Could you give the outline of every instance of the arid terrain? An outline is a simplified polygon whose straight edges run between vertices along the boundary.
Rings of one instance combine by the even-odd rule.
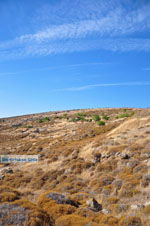
[[[21,155],[39,155],[39,163],[16,163],[0,164],[0,226],[11,225],[25,225],[38,226],[42,225],[71,226],[104,226],[109,225],[120,226],[150,226],[150,216],[150,109],[114,108],[106,109],[93,109],[77,110],[58,112],[49,112],[45,113],[0,119],[0,155],[6,154]]]

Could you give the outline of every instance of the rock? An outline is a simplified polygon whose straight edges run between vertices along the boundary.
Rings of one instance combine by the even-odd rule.
[[[122,153],[121,156],[122,159],[130,159],[130,156],[126,153]]]
[[[101,157],[102,158],[109,158],[111,155],[107,153],[104,154],[104,152]]]
[[[37,128],[31,131],[34,133],[39,133],[39,129]]]
[[[102,205],[100,204],[93,198],[93,199],[87,201],[87,205],[89,206],[91,210],[98,212],[102,210]]]
[[[105,214],[109,214],[111,211],[107,209],[102,209],[102,211],[101,212]]]
[[[150,181],[150,174],[146,174],[148,175],[144,175],[142,179],[141,185],[144,187],[147,187],[149,185]]]
[[[133,210],[136,210],[144,208],[144,205],[140,204],[136,205],[132,205],[129,207]]]
[[[77,207],[79,207],[80,203],[76,201],[72,200],[68,198],[64,195],[60,193],[52,192],[51,192],[46,196],[49,198],[56,201],[57,204],[66,204],[71,205]]]
[[[94,163],[99,163],[101,159],[101,153],[94,153]]]
[[[5,177],[5,176],[1,174],[0,176],[0,180],[4,179]]]
[[[46,133],[47,131],[47,129],[45,128],[38,128],[40,134],[41,133]]]
[[[141,158],[144,159],[145,159],[145,160],[150,158],[150,152],[142,152],[141,154]]]
[[[149,206],[150,205],[150,201],[146,201],[148,202],[144,203],[144,206]]]
[[[139,164],[139,161],[137,160],[131,160],[133,161],[129,161],[127,164],[128,167],[133,168]]]
[[[5,168],[1,169],[0,173],[1,172],[3,174],[12,174],[13,172],[12,168],[8,167],[10,168]]]
[[[17,123],[19,124],[13,124],[12,126],[13,128],[17,128],[22,126],[22,123]]]

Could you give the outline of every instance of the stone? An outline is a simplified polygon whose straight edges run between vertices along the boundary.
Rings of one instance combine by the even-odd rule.
[[[0,169],[2,170],[0,172],[3,174],[12,174],[13,172],[12,168],[9,167],[7,168]]]
[[[121,156],[122,159],[130,159],[130,156],[126,153],[122,153]]]
[[[107,209],[102,209],[102,211],[101,212],[105,214],[109,214],[111,211]]]
[[[5,176],[1,174],[0,176],[0,180],[4,179],[5,177]]]
[[[87,201],[87,204],[91,210],[98,212],[102,210],[102,205],[100,204],[93,198],[93,199]]]
[[[139,163],[139,161],[135,159],[136,160],[129,161],[127,164],[128,167],[132,168],[136,167]]]
[[[103,153],[101,157],[102,158],[109,158],[111,155],[107,153]]]
[[[150,174],[147,174],[143,176],[141,184],[144,188],[145,187],[149,186],[150,182]]]
[[[101,159],[101,153],[94,153],[94,163],[99,163]]]
[[[144,208],[144,205],[140,204],[136,205],[134,204],[129,207],[133,210],[136,210]]]

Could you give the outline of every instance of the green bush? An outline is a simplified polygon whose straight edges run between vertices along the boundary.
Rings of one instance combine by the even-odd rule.
[[[65,112],[62,116],[62,118],[67,119],[68,119],[68,114],[66,113]]]
[[[101,119],[99,115],[95,115],[92,117],[94,121],[100,121]]]
[[[106,115],[105,114],[102,118],[105,120],[109,120],[110,117]]]
[[[69,121],[75,122],[80,121],[87,121],[84,116],[79,116],[75,118],[73,118]]]
[[[101,126],[106,124],[105,123],[104,121],[100,120],[101,121],[97,121],[97,124]]]
[[[50,121],[50,118],[48,117],[43,117],[45,118],[41,118],[39,121],[39,123],[48,122]]]
[[[115,117],[117,118],[121,118],[130,117],[134,115],[134,112],[127,113],[126,111],[126,113],[122,113]]]
[[[33,128],[33,126],[31,125],[26,125],[25,128]]]
[[[129,117],[131,116],[127,113],[123,113],[119,115],[115,118],[122,118]]]
[[[86,115],[87,114],[80,112],[82,113],[77,113],[76,116],[79,117],[85,117]]]

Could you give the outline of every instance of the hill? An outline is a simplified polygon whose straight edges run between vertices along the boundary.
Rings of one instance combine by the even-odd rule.
[[[150,221],[150,113],[150,109],[118,108],[110,108],[106,109],[91,109],[57,112],[51,112],[0,119],[0,155],[39,155],[39,163],[15,163],[0,164],[0,225],[45,225],[68,226],[76,226],[81,225],[92,226],[105,225],[148,226]]]

